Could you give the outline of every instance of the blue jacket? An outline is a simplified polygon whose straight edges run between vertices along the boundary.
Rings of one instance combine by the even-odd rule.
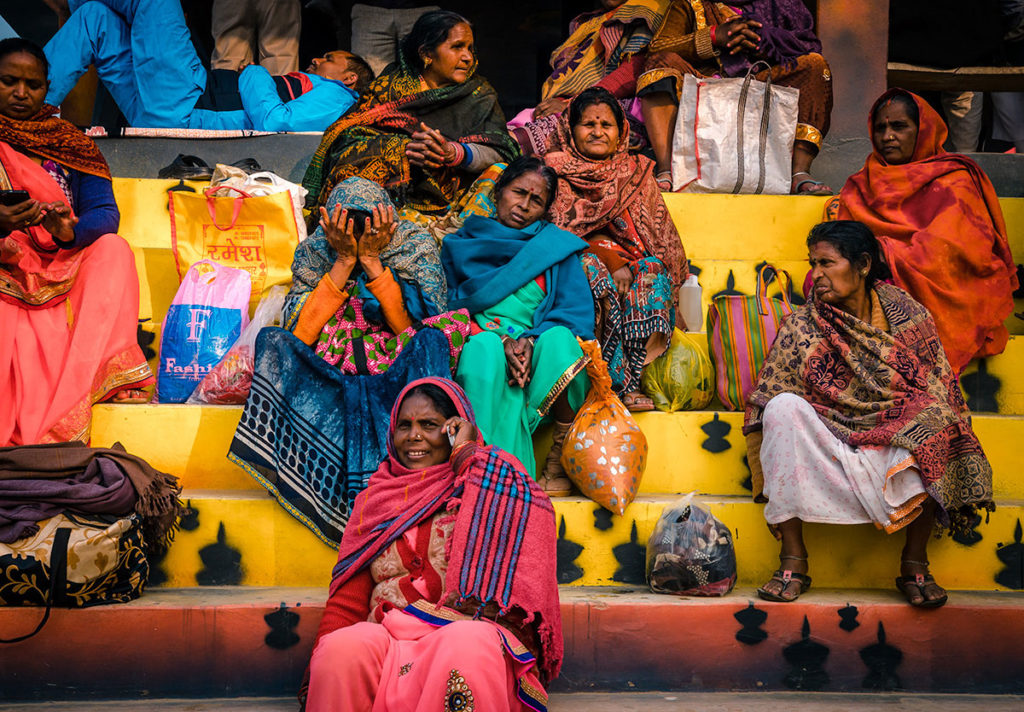
[[[194,110],[190,115],[189,128],[213,129],[253,129],[263,131],[322,132],[358,102],[358,94],[340,82],[306,73],[313,86],[310,90],[291,101],[283,101],[277,91],[273,78],[262,66],[250,65],[240,73],[237,85],[244,110],[226,111]]]

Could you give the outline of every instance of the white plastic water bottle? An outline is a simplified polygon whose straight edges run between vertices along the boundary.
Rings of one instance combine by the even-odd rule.
[[[699,332],[703,330],[703,311],[701,301],[701,295],[702,289],[695,274],[690,274],[679,289],[679,301],[681,315],[685,321],[686,331],[691,332]]]

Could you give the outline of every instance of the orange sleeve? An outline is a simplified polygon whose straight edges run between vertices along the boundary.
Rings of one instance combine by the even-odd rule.
[[[348,293],[338,288],[330,278],[329,274],[325,274],[303,304],[298,320],[293,331],[296,337],[308,345],[312,345],[317,341],[324,326],[328,321],[342,306],[348,298]]]
[[[376,278],[367,282],[367,286],[371,293],[377,298],[381,305],[381,309],[388,326],[396,335],[411,326],[412,322],[405,308],[400,289],[398,284],[394,279],[389,268],[385,268],[383,272]]]
[[[621,268],[629,264],[629,261],[619,253],[617,251],[592,243],[585,251],[585,253],[593,254],[605,264],[610,274]]]

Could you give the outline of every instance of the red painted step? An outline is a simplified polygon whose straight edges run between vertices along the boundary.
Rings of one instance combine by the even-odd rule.
[[[1024,693],[1021,642],[1024,638],[1024,595],[1005,593],[953,593],[945,608],[927,611],[911,609],[896,592],[811,590],[795,604],[762,603],[747,589],[716,600],[654,595],[639,589],[567,588],[561,590],[567,658],[556,689],[786,690],[857,691],[896,687],[923,692]],[[324,600],[320,589],[235,587],[154,591],[129,604],[77,610],[55,609],[45,629],[30,641],[0,648],[0,700],[61,698],[288,694],[295,689],[306,664]],[[31,629],[41,614],[40,609],[0,608],[0,630],[6,638]]]

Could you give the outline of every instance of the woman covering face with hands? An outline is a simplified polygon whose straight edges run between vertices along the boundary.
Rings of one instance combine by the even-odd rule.
[[[391,199],[378,184],[354,176],[340,183],[320,212],[318,229],[298,246],[293,263],[293,287],[285,301],[284,329],[265,328],[257,338],[254,383],[231,449],[231,459],[255,476],[294,514],[326,541],[339,542],[352,502],[385,452],[388,409],[399,391],[411,379],[427,376],[450,376],[469,327],[468,313],[447,313],[447,288],[434,237],[409,222],[398,219]],[[294,466],[297,451],[304,454],[302,468]]]

